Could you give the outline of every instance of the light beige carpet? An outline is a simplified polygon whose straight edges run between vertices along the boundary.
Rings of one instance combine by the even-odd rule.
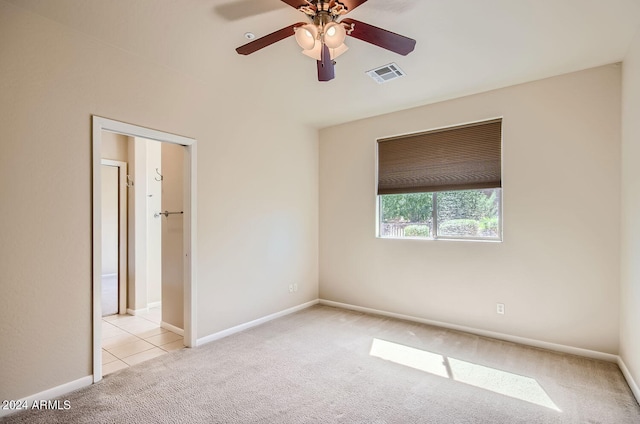
[[[409,423],[640,423],[640,409],[616,364],[532,348],[435,327],[322,306],[316,306],[198,348],[181,350],[129,368],[108,376],[101,382],[63,397],[72,404],[68,411],[29,411],[4,418],[7,423]]]

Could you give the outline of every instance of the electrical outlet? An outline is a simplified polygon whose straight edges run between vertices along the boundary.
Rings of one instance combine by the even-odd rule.
[[[296,282],[295,284],[294,282],[293,287],[294,292],[297,292],[298,290],[298,286]]]
[[[505,313],[505,305],[501,303],[497,303],[496,310],[497,313],[500,314],[504,315]]]
[[[293,293],[294,291],[294,286],[295,285],[291,284],[289,286],[289,293]]]

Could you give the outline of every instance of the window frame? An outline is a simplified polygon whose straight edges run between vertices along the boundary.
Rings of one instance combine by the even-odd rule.
[[[379,137],[374,144],[375,152],[375,178],[374,191],[376,199],[376,227],[375,234],[376,238],[394,240],[449,241],[483,242],[492,243],[502,243],[504,240],[504,233],[503,229],[504,223],[504,187],[502,183],[497,188],[499,221],[498,224],[498,237],[494,238],[476,237],[444,236],[439,236],[437,230],[437,191],[431,192],[432,196],[432,218],[434,231],[432,233],[431,237],[405,237],[383,236],[381,234],[382,224],[382,195],[378,194],[379,168],[378,146],[380,140],[391,137]],[[465,123],[432,128],[433,129],[401,134],[405,136],[449,129],[455,129],[464,126],[492,122],[490,121],[501,120],[500,149],[500,170],[503,181],[504,171],[504,136],[504,116],[496,117],[472,121]],[[452,191],[456,190],[443,190],[443,192]],[[397,137],[402,135],[392,136]]]
[[[438,235],[437,226],[438,226],[437,209],[437,192],[431,192],[433,232],[431,237],[405,237],[385,236],[381,235],[381,229],[383,224],[382,219],[382,195],[376,195],[376,213],[377,215],[376,238],[382,239],[399,240],[412,240],[435,241],[441,240],[450,241],[462,241],[503,243],[503,187],[494,189],[497,191],[499,215],[498,230],[498,236],[494,238],[482,237],[444,236]]]

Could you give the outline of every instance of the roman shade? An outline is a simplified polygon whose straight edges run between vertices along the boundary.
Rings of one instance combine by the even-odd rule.
[[[501,119],[467,125],[378,140],[378,195],[393,194],[495,188],[501,187]]]

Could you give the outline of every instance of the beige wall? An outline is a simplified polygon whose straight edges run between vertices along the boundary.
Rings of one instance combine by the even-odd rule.
[[[116,48],[0,1],[0,217],[0,233],[4,241],[0,246],[0,399],[19,399],[86,376],[92,373],[91,280],[91,114],[196,138],[198,142],[197,277],[197,336],[204,336],[317,298],[318,218],[318,174],[317,132],[297,125],[280,111],[254,110],[251,104],[239,104],[232,93],[243,88],[230,85],[210,86]],[[288,285],[297,281],[300,291],[289,295]]]
[[[121,134],[118,134],[103,130],[102,135],[101,158],[106,159],[115,160],[123,162],[129,162],[129,137]]]
[[[640,385],[640,33],[638,33],[624,62],[623,71],[622,143],[622,240],[621,311],[620,354],[636,383]]]
[[[618,352],[619,264],[619,196],[621,67],[611,65],[328,128],[320,132],[320,298],[469,327],[614,354]],[[503,116],[503,179],[504,243],[376,239],[375,155],[377,138],[492,118]],[[496,302],[506,304],[506,315],[496,315]]]
[[[162,232],[162,321],[178,328],[184,328],[184,280],[183,229],[184,215],[170,215],[161,218]],[[184,210],[184,147],[168,143],[162,143],[162,171],[164,178],[162,184],[162,211],[178,212]]]

